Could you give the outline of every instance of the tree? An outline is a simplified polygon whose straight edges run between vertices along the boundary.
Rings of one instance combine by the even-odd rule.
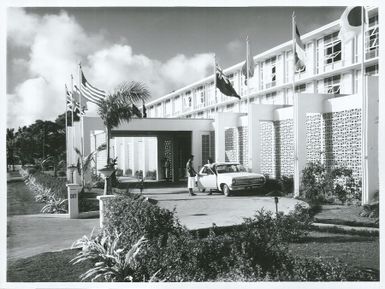
[[[14,144],[15,144],[15,133],[13,128],[11,129],[7,128],[6,137],[6,141],[7,159],[7,163],[8,165],[12,165],[12,170],[14,170],[14,166],[17,158],[17,152],[16,152]]]
[[[107,163],[106,167],[111,167],[110,148],[110,144],[111,132],[113,128],[118,126],[124,121],[129,121],[136,115],[134,109],[135,109],[134,104],[148,99],[150,95],[148,90],[142,83],[133,81],[128,83],[123,83],[117,87],[113,93],[108,95],[106,98],[98,102],[98,113],[104,124],[106,129],[107,159]],[[107,190],[109,193],[109,180],[107,183]]]

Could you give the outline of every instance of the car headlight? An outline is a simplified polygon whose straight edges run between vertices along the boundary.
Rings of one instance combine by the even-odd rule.
[[[236,183],[236,179],[233,179],[232,181],[232,185],[235,185]]]

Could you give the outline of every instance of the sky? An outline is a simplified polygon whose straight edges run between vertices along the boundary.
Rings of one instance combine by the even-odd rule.
[[[255,55],[291,39],[291,15],[295,11],[297,25],[302,35],[339,18],[345,7],[331,7],[145,7],[71,7],[7,8],[7,127],[16,128],[33,123],[36,119],[53,120],[65,110],[65,85],[71,86],[71,73],[74,78],[74,84],[78,83],[78,62],[82,63],[83,71],[88,81],[96,87],[110,92],[123,81],[141,81],[150,89],[152,100],[212,74],[214,52],[217,61],[223,69],[245,60],[245,38],[249,36],[252,54]],[[90,112],[95,111],[95,105],[88,105]]]

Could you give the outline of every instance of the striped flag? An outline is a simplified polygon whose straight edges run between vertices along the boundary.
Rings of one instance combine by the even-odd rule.
[[[305,70],[306,66],[305,64],[306,60],[306,57],[305,46],[301,40],[301,36],[299,32],[298,28],[294,20],[295,32],[295,41],[294,50],[295,64],[295,68],[297,71],[301,71]]]
[[[80,90],[77,86],[78,85],[74,85],[74,89],[73,94],[74,101],[76,101],[78,105],[79,109],[80,107],[80,102],[82,105],[82,111],[88,110],[87,105],[88,99],[81,95]]]
[[[89,83],[86,79],[82,70],[80,66],[81,79],[80,92],[80,94],[83,96],[89,101],[94,103],[98,103],[98,102],[106,97],[106,92],[97,88],[96,88]]]

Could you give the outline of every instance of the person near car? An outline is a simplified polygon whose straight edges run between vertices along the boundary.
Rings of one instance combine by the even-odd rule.
[[[210,156],[207,161],[207,163],[209,167],[212,171],[214,171],[213,164],[214,163],[212,158]],[[212,189],[210,189],[207,195],[212,195]]]
[[[193,190],[195,186],[195,178],[197,174],[193,166],[193,161],[194,157],[195,156],[191,155],[188,160],[186,164],[186,171],[188,179],[187,182],[187,186],[189,191],[189,195],[191,196],[195,196],[196,195],[193,191]]]

